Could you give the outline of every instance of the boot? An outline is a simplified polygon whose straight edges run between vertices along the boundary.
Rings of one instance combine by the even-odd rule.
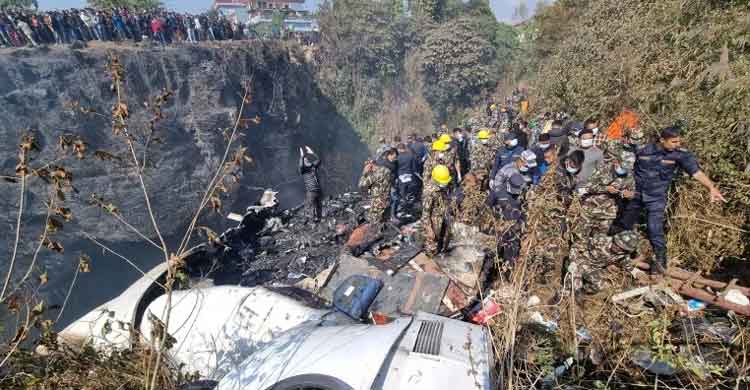
[[[655,253],[651,268],[651,274],[662,275],[666,274],[667,268],[667,258],[665,250],[656,250]]]

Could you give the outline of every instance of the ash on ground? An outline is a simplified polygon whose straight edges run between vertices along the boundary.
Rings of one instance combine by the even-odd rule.
[[[199,245],[191,251],[186,262],[191,279],[216,285],[229,284],[247,286],[291,286],[302,279],[315,276],[335,264],[349,235],[364,219],[365,206],[360,194],[353,192],[331,197],[323,202],[323,218],[315,223],[302,206],[280,211],[276,203],[259,201],[257,206],[251,206],[238,227],[230,229],[223,233],[216,242]],[[374,250],[400,238],[398,228],[386,230],[380,246],[375,245]]]

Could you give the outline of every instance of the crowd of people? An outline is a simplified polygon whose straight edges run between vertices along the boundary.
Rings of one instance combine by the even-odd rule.
[[[125,41],[140,42],[146,39],[164,45],[176,42],[197,43],[203,41],[217,41],[251,39],[257,38],[250,20],[242,24],[236,16],[227,17],[220,14],[203,14],[197,15],[160,10],[146,11],[135,11],[124,8],[100,9],[87,8],[56,11],[0,10],[0,47],[19,47],[60,44],[70,44],[77,41]]]
[[[565,257],[563,273],[572,274],[575,286],[585,292],[600,291],[608,268],[613,265],[626,269],[639,248],[640,235],[635,227],[644,211],[647,216],[647,235],[653,249],[651,270],[655,273],[664,273],[667,268],[667,250],[664,231],[665,211],[668,190],[677,173],[682,170],[709,189],[712,201],[724,201],[722,194],[701,170],[694,156],[681,147],[681,130],[678,125],[662,129],[656,139],[648,141],[639,125],[624,129],[623,134],[608,134],[594,117],[579,123],[562,113],[546,113],[537,117],[530,124],[517,114],[516,104],[492,104],[487,105],[486,117],[472,119],[466,126],[449,130],[444,126],[431,136],[419,137],[413,134],[403,139],[397,136],[390,143],[383,139],[374,157],[366,163],[358,185],[370,202],[365,218],[371,229],[377,231],[388,223],[399,225],[415,221],[420,213],[425,252],[432,257],[449,249],[453,221],[469,224],[496,235],[498,255],[510,269],[518,259],[522,239],[531,232],[526,226],[528,213],[535,208],[546,216],[547,225],[535,227],[536,243],[528,254],[538,260],[552,263]],[[317,157],[301,157],[300,167],[317,165]],[[320,188],[317,182],[307,190],[319,193]],[[314,209],[315,217],[319,218],[319,209]]]

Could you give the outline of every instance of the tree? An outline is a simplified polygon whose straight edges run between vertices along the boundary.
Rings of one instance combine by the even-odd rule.
[[[521,20],[526,20],[528,17],[529,10],[525,0],[519,0],[518,4],[515,9],[514,12],[514,19]]]
[[[442,24],[428,32],[424,44],[419,48],[422,59],[422,71],[425,82],[425,95],[437,113],[441,113],[442,119],[472,104],[481,94],[485,88],[492,87],[497,80],[498,75],[494,65],[496,57],[496,51],[490,36],[494,36],[494,28],[489,35],[482,32],[484,25],[474,17],[466,15],[450,22]]]
[[[159,8],[163,6],[161,0],[87,0],[90,6],[97,8],[101,8],[126,7],[130,9],[145,10]]]
[[[32,8],[36,9],[38,6],[37,0],[0,0],[0,8]]]
[[[429,18],[434,21],[439,21],[443,19],[445,8],[445,0],[414,0],[412,4],[413,4],[414,8],[413,10],[415,15],[423,16]]]

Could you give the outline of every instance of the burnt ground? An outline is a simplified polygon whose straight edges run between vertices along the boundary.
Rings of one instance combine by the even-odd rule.
[[[361,195],[357,193],[346,193],[326,199],[323,203],[324,217],[320,222],[314,223],[301,206],[282,211],[277,207],[251,207],[238,227],[230,229],[223,233],[217,243],[202,244],[192,250],[186,259],[189,274],[193,280],[209,278],[215,285],[226,284],[278,286],[290,286],[307,277],[314,277],[335,263],[352,231],[363,221],[364,209]],[[383,241],[398,239],[399,229],[388,229]]]

